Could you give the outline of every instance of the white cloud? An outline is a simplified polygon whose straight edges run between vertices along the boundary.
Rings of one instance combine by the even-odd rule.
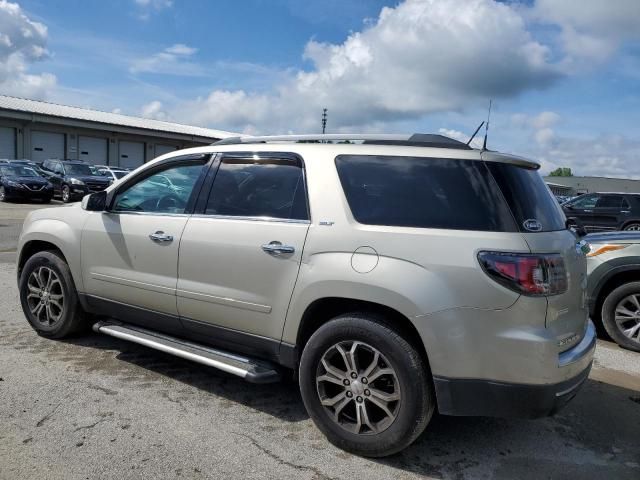
[[[590,66],[593,61],[600,62],[607,60],[623,41],[640,37],[640,0],[582,0],[578,1],[570,0],[537,0],[530,13],[533,18],[543,22],[549,23],[560,27],[562,47],[567,55],[564,62],[567,67],[584,66]]]
[[[560,115],[552,111],[544,111],[534,115],[529,115],[521,113],[511,114],[511,124],[521,130],[529,131],[529,135],[533,138],[538,145],[543,147],[550,145],[556,134],[553,128],[561,119]]]
[[[162,120],[166,121],[169,120],[169,116],[163,109],[163,104],[159,101],[156,100],[144,105],[141,109],[140,115],[143,117],[158,120]]]
[[[137,17],[145,21],[150,19],[152,13],[156,13],[165,9],[169,8],[173,6],[173,0],[134,0],[134,2],[140,10],[140,12]]]
[[[570,167],[575,175],[590,176],[588,175],[603,176],[640,178],[640,170],[637,165],[637,160],[640,156],[640,140],[632,139],[619,135],[602,135],[595,138],[555,137],[548,142],[544,147],[536,153],[536,158],[543,163],[543,174],[558,167]]]
[[[28,73],[29,64],[47,58],[48,52],[46,48],[47,36],[47,28],[43,24],[30,20],[23,12],[19,5],[5,0],[0,0],[0,91],[4,94],[32,98],[45,98],[56,85],[56,76],[46,73],[37,75]]]
[[[148,57],[133,59],[128,69],[132,73],[149,73],[188,76],[200,76],[205,74],[205,68],[189,59],[197,52],[196,48],[190,47],[184,44],[175,44],[159,52]]]
[[[445,136],[449,137],[462,142],[467,143],[470,137],[470,133],[466,133],[453,129],[439,128],[438,133]],[[471,142],[470,146],[474,148],[482,148],[484,136],[484,130],[480,129],[474,138]]]
[[[320,43],[312,40],[305,46],[304,57],[312,64],[312,68],[295,72],[269,93],[255,93],[242,90],[214,90],[210,95],[190,101],[176,109],[176,116],[193,121],[240,131],[250,124],[263,132],[288,130],[293,127],[299,131],[317,129],[319,112],[325,107],[330,111],[330,129],[361,128],[374,123],[421,118],[427,113],[461,109],[480,99],[509,97],[527,90],[545,88],[561,76],[558,69],[549,59],[549,49],[532,38],[521,15],[510,6],[489,0],[473,0],[466,2],[451,0],[408,0],[394,8],[383,8],[377,20],[360,32],[353,33],[341,44]]]

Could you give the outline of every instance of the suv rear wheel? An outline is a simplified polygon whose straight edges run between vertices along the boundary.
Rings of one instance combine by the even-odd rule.
[[[424,431],[434,411],[435,401],[427,366],[416,349],[401,336],[373,315],[350,314],[335,318],[318,329],[309,340],[303,351],[300,366],[300,388],[307,411],[318,427],[334,445],[355,454],[372,457],[382,457],[396,453],[410,444]]]
[[[629,282],[613,290],[606,298],[603,304],[602,311],[602,322],[607,332],[612,339],[621,346],[636,351],[640,351],[640,282]]]
[[[81,330],[86,324],[84,316],[69,268],[65,261],[52,251],[43,251],[35,254],[28,259],[20,275],[19,286],[21,304],[25,315],[32,327],[42,336],[49,338],[62,338]]]

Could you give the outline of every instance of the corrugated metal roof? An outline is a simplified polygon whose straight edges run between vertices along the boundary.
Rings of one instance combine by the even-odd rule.
[[[0,109],[4,109],[51,116],[109,124],[127,127],[175,133],[214,139],[222,139],[239,135],[234,133],[187,125],[106,112],[27,99],[0,95]]]

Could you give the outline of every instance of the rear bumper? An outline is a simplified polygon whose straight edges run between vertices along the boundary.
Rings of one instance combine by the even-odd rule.
[[[582,367],[578,373],[558,383],[546,384],[532,384],[510,383],[479,379],[462,379],[434,376],[434,380],[439,412],[444,415],[467,416],[479,416],[535,418],[552,415],[574,398],[589,375],[596,344],[596,336],[594,324],[590,320],[585,335],[581,342],[573,348],[558,355],[557,368],[559,373],[563,370],[573,368],[577,365]]]

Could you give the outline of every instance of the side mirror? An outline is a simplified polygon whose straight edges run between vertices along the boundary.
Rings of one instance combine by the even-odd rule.
[[[566,205],[562,205],[564,209],[565,208],[569,210],[573,210],[574,209],[573,205],[568,205],[564,204]]]
[[[577,236],[581,238],[587,235],[587,232],[580,219],[573,217],[569,217],[566,221],[566,228],[574,232]]]
[[[103,211],[106,209],[107,191],[101,191],[86,196],[82,198],[81,208],[88,211]]]

